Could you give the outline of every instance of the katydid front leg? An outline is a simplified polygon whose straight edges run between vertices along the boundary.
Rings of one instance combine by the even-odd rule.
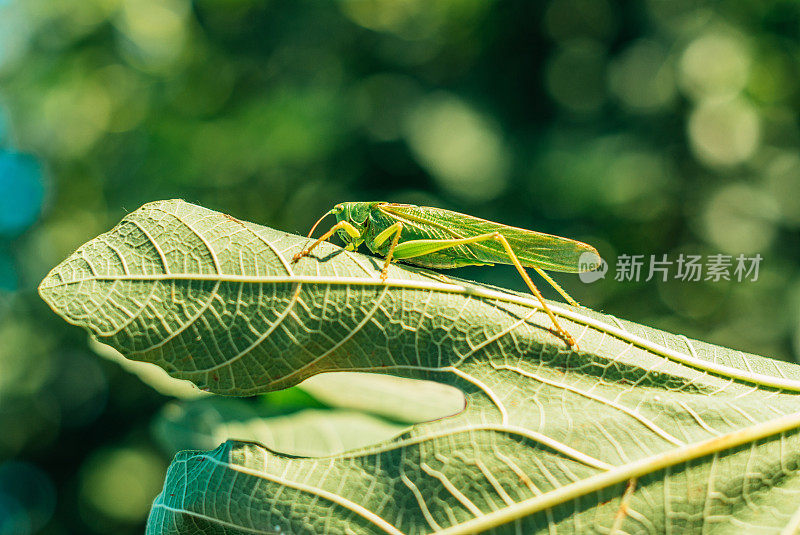
[[[302,251],[294,255],[292,259],[292,263],[296,263],[301,258],[310,254],[310,252],[322,242],[327,240],[340,229],[344,229],[347,234],[356,239],[361,237],[361,233],[353,225],[346,221],[339,221],[334,225],[311,245]]]
[[[555,315],[545,301],[542,295],[525,270],[506,238],[498,232],[494,232],[467,238],[438,240],[434,239],[412,240],[395,246],[390,252],[396,260],[403,260],[421,256],[456,246],[477,243],[484,241],[495,241],[501,244],[507,256],[522,277],[529,289],[536,297],[551,320],[556,329],[571,347],[579,349],[575,340],[559,323]],[[545,277],[562,295],[566,295],[550,277]],[[575,303],[574,299],[568,298],[571,303]]]

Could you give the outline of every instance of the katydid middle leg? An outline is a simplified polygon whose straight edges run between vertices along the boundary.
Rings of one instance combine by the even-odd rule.
[[[576,341],[559,323],[557,319],[545,301],[541,293],[533,282],[507,240],[501,233],[493,232],[472,237],[455,239],[445,239],[439,240],[431,239],[407,241],[391,248],[387,254],[387,258],[393,258],[397,260],[403,260],[421,256],[445,249],[462,245],[466,245],[488,241],[495,241],[501,244],[508,258],[517,270],[530,290],[538,300],[558,331],[571,347],[578,348]],[[545,277],[563,296],[565,292],[549,277]],[[575,303],[574,299],[568,298],[571,303]],[[395,240],[400,236],[398,232]]]
[[[394,235],[385,258],[384,264],[380,276],[381,280],[385,281],[387,277],[388,268],[392,260],[395,251],[398,245],[403,227],[403,222],[397,222],[384,230],[373,239],[371,245],[374,248],[378,248],[387,240],[389,236]]]

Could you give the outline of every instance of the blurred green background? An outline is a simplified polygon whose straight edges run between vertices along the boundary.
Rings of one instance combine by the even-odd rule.
[[[792,0],[672,0],[430,1],[97,0],[0,0],[0,534],[140,533],[151,501],[161,486],[171,452],[153,437],[153,422],[170,399],[91,347],[85,334],[54,315],[34,292],[43,275],[82,243],[109,229],[126,213],[151,200],[178,197],[249,220],[304,235],[319,215],[342,200],[388,200],[438,206],[594,243],[612,266],[605,280],[585,285],[575,276],[556,277],[576,299],[587,306],[642,323],[762,355],[796,362],[800,354],[800,163],[798,117],[800,98],[800,4]],[[614,261],[622,253],[676,257],[681,253],[763,255],[758,282],[614,282]],[[522,290],[523,284],[511,267],[463,269],[457,275]],[[322,404],[295,394],[246,401],[272,411]]]

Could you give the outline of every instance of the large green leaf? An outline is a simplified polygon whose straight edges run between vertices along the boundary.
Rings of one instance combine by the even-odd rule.
[[[85,327],[129,358],[157,363],[173,375],[216,393],[242,395],[284,388],[322,371],[363,370],[437,381],[462,389],[468,404],[458,415],[418,425],[394,439],[362,449],[322,458],[287,457],[255,443],[228,441],[212,452],[189,451],[177,454],[149,518],[148,533],[441,533],[629,532],[794,532],[800,524],[799,367],[695,341],[581,309],[553,304],[562,324],[579,339],[580,351],[569,350],[531,298],[394,265],[385,284],[378,277],[379,260],[325,245],[293,266],[289,260],[307,240],[248,223],[180,201],[152,202],[128,216],[114,230],[89,242],[50,273],[39,288],[44,299],[67,320]]]

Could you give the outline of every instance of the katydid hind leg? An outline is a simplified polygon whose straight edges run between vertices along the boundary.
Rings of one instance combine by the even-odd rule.
[[[559,284],[548,275],[545,271],[538,267],[534,266],[533,267],[542,278],[547,282],[571,305],[576,307],[580,306],[578,302],[572,298],[569,294],[564,291]]]
[[[402,260],[422,256],[453,247],[492,240],[500,243],[512,265],[514,265],[528,287],[540,303],[544,311],[549,317],[556,329],[569,345],[578,350],[577,342],[559,323],[555,315],[545,301],[541,293],[525,270],[524,267],[508,242],[500,233],[494,232],[467,238],[444,240],[414,240],[397,245],[393,251],[395,259]],[[549,282],[553,279],[544,277]]]

